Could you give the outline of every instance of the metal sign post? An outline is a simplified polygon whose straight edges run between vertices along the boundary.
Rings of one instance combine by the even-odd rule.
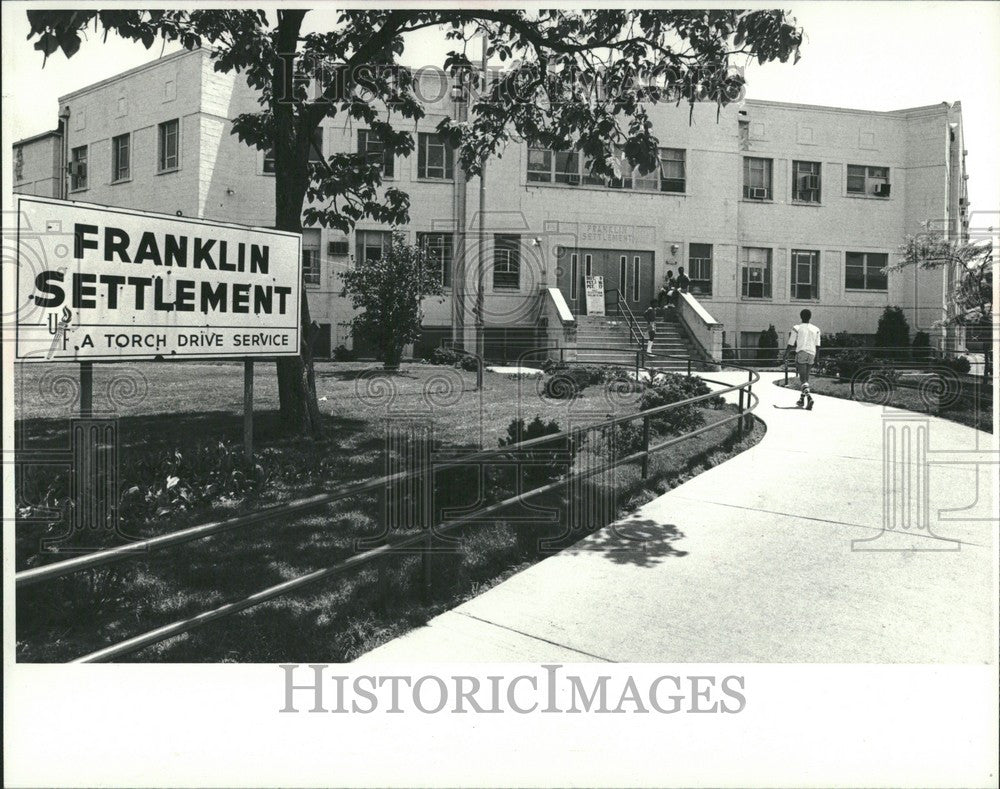
[[[79,414],[81,418],[90,418],[93,414],[93,362],[89,361],[81,361],[79,369],[80,386],[79,389]]]
[[[244,444],[245,460],[249,465],[253,460],[253,409],[254,375],[254,360],[249,358],[244,360]]]

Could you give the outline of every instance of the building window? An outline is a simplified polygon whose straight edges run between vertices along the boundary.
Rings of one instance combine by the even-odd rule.
[[[581,180],[580,175],[580,158],[578,153],[574,151],[556,151],[553,156],[555,167],[555,182],[573,185],[579,185]]]
[[[641,279],[640,274],[641,259],[638,255],[633,257],[632,280],[632,301],[638,301],[640,297],[640,283]]]
[[[578,282],[579,278],[578,263],[578,253],[571,253],[571,284],[570,288],[571,294],[571,300],[576,300],[578,295]]]
[[[309,153],[308,162],[315,163],[325,161],[323,139],[323,130],[321,126],[313,131],[312,143],[309,149]],[[265,174],[274,174],[276,171],[276,160],[273,146],[265,153],[262,165],[262,172]]]
[[[660,170],[660,192],[684,193],[686,189],[686,153],[683,149],[661,148],[659,152]]]
[[[547,149],[533,147],[529,147],[528,152],[527,179],[530,182],[552,182],[552,152]]]
[[[817,162],[793,161],[793,172],[792,195],[794,201],[813,203],[821,203],[821,164]]]
[[[627,263],[627,255],[621,255],[619,265],[619,289],[622,294],[627,293],[627,272],[628,268]]]
[[[391,245],[391,233],[387,231],[356,231],[356,261],[359,266],[368,262],[380,260],[386,255]]]
[[[317,285],[321,284],[320,237],[320,230],[306,229],[302,233],[302,242],[303,284],[308,285]]]
[[[771,250],[767,248],[742,248],[742,294],[743,298],[764,299],[771,299]]]
[[[450,287],[453,257],[453,242],[451,233],[433,233],[417,233],[418,245],[425,254],[429,270],[433,272],[440,283],[444,287]]]
[[[345,236],[340,236],[336,238],[328,241],[328,257],[333,257],[346,258],[349,254],[349,241]]]
[[[454,152],[450,144],[441,138],[438,134],[426,133],[420,133],[418,140],[418,177],[423,179],[454,180]]]
[[[592,254],[584,254],[585,272],[585,277],[590,278],[592,275],[592,270],[593,258]]]
[[[165,172],[179,169],[179,121],[175,119],[158,125],[158,172]]]
[[[712,296],[712,265],[713,247],[709,244],[689,244],[688,274],[690,281],[689,291],[694,295]]]
[[[88,184],[88,168],[87,164],[88,156],[88,151],[87,146],[81,146],[72,149],[71,154],[70,179],[70,187],[72,191],[82,190],[87,188]]]
[[[744,157],[744,168],[743,197],[747,199],[764,200],[772,200],[772,160],[768,159],[752,157]]]
[[[814,300],[819,299],[819,258],[820,254],[818,251],[792,250],[791,257],[791,299]]]
[[[24,166],[24,155],[22,146],[15,146],[14,151],[14,178],[17,183],[24,180],[23,168]]]
[[[620,151],[616,153],[621,173],[620,177],[605,178],[591,173],[591,161],[584,159],[578,151],[557,151],[536,147],[528,147],[527,182],[532,183],[560,183],[574,186],[582,184],[620,189],[632,189],[640,191],[657,191],[673,193],[684,193],[686,186],[685,150],[681,149],[659,148],[658,165],[650,173],[643,175],[629,164]]]
[[[494,246],[493,287],[499,290],[517,290],[520,286],[520,235],[494,235]]]
[[[847,169],[847,194],[853,194],[870,195],[882,197],[888,197],[890,193],[889,176],[889,168],[848,164]]]
[[[884,270],[888,264],[888,256],[884,253],[871,253],[847,252],[845,268],[845,290],[864,290],[887,291],[888,278]]]
[[[376,164],[380,164],[383,177],[390,178],[394,177],[394,156],[385,151],[382,142],[371,134],[369,130],[358,130],[358,152],[366,155],[366,160]]]
[[[112,182],[124,181],[130,179],[130,134],[125,134],[112,138]]]

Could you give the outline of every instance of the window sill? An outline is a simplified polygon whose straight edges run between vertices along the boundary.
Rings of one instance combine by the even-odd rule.
[[[845,198],[862,199],[881,201],[888,201],[892,199],[892,195],[888,196],[880,196],[872,194],[845,193]]]
[[[616,193],[654,196],[654,195],[678,197],[682,198],[687,197],[687,192],[678,192],[654,190],[643,190],[631,188],[617,188],[608,186],[592,184],[572,184],[553,182],[526,181],[522,183],[526,187],[541,187],[574,190],[596,191],[604,193]]]
[[[741,296],[741,301],[750,302],[762,302],[766,303],[775,301],[773,297],[759,297]]]
[[[89,187],[84,187],[72,188],[69,190],[69,194],[75,194],[84,192],[88,191]]]
[[[845,293],[857,293],[861,294],[865,293],[884,294],[888,294],[888,288],[882,289],[877,289],[865,288],[861,289],[855,288],[849,288],[845,287]]]
[[[133,179],[130,177],[111,181],[109,185],[117,185],[124,184],[132,182]]]
[[[772,198],[763,199],[742,197],[741,202],[753,204],[775,204],[776,201]]]
[[[494,286],[493,289],[494,293],[507,294],[516,294],[521,292],[521,287],[510,287]]]
[[[804,298],[790,297],[790,302],[799,303],[804,303],[817,304],[821,301],[817,298]]]
[[[161,170],[157,170],[156,175],[166,175],[176,173],[180,171],[180,167],[175,167],[173,168],[165,169]]]
[[[421,177],[417,177],[414,182],[427,183],[450,184],[455,184],[455,179]]]
[[[794,206],[810,207],[819,208],[823,206],[822,202],[810,201],[805,201],[793,199],[790,204]]]

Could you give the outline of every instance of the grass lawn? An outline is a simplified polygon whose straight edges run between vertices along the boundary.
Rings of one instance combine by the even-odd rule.
[[[316,380],[326,435],[316,440],[284,437],[276,421],[277,395],[272,365],[258,365],[255,389],[257,458],[253,468],[242,464],[242,364],[155,364],[95,366],[95,411],[114,411],[118,421],[120,516],[125,531],[137,537],[151,536],[400,470],[412,445],[387,438],[387,421],[432,428],[435,453],[496,446],[513,418],[555,420],[560,427],[581,426],[638,410],[638,395],[613,393],[594,385],[574,402],[543,399],[538,381],[486,374],[484,392],[475,392],[475,373],[413,363],[392,376],[366,363],[320,363]],[[311,515],[266,523],[22,590],[18,595],[18,660],[62,661],[334,563],[356,553],[359,539],[378,535],[385,522],[385,492],[379,491],[342,501]],[[345,661],[415,626],[545,556],[538,546],[539,514],[522,504],[530,523],[519,522],[517,511],[463,528],[455,552],[435,557],[429,597],[419,595],[420,557],[403,554],[390,559],[384,605],[375,604],[376,571],[373,566],[272,601],[149,648],[126,659],[142,661]],[[67,557],[67,549],[117,544],[111,533],[73,535],[57,554],[40,555],[39,540],[63,533],[66,521],[52,518],[69,500],[69,468],[32,462],[32,452],[66,448],[74,402],[57,378],[76,376],[75,366],[25,366],[17,368],[19,457],[16,562],[18,570]],[[738,443],[733,422],[659,452],[644,481],[636,463],[593,479],[578,489],[554,492],[532,503],[556,513],[573,502],[602,500],[601,508],[565,539],[573,541],[759,439],[761,426]],[[438,494],[452,507],[471,506],[490,491],[478,488],[475,469],[437,471]],[[596,435],[576,453],[574,469],[603,462],[605,447]],[[732,414],[731,408],[699,409],[709,425]],[[677,555],[673,546],[652,546],[652,556]]]
[[[942,409],[939,399],[926,394],[922,395],[918,389],[909,387],[916,386],[920,379],[915,377],[903,377],[904,385],[894,387],[887,401],[873,399],[874,394],[866,397],[862,386],[856,383],[854,399],[866,402],[878,402],[884,405],[930,414],[991,433],[993,432],[992,398],[981,399],[978,409],[972,398],[963,398]],[[846,399],[852,399],[849,380],[813,375],[810,379],[810,386],[815,393]],[[798,377],[790,376],[789,387],[798,387]]]

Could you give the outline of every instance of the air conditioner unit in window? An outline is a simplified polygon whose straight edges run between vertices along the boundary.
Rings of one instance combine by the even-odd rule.
[[[880,184],[875,186],[874,195],[882,197],[886,197],[890,196],[890,184]]]
[[[804,190],[818,190],[820,186],[819,176],[815,175],[807,175],[803,177],[802,186]]]
[[[753,199],[767,199],[768,195],[768,190],[765,188],[752,187],[749,191],[750,197]]]

